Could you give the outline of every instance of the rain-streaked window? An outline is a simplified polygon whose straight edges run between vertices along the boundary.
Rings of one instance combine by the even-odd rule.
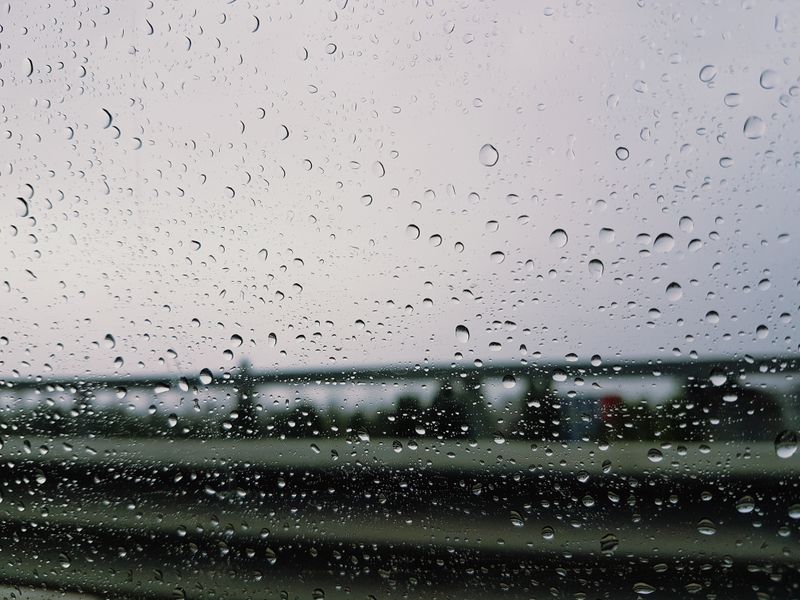
[[[787,599],[800,597],[800,339],[796,330],[800,298],[800,6],[788,0],[532,2],[167,0],[10,1],[0,7],[0,590],[3,598],[246,598]]]

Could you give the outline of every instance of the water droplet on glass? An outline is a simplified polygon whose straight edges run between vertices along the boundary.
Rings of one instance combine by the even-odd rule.
[[[510,513],[510,519],[513,526],[518,527],[524,527],[524,521],[522,516],[519,512],[512,510]]]
[[[104,338],[104,344],[106,348],[111,349],[115,348],[116,344],[115,338],[110,334],[106,334]]]
[[[588,264],[588,269],[590,274],[593,278],[598,280],[602,277],[604,270],[604,266],[603,262],[597,259],[591,259]]]
[[[663,455],[660,449],[655,448],[651,448],[647,453],[647,457],[650,461],[655,463],[663,461]]]
[[[719,315],[716,311],[708,311],[705,316],[706,323],[707,322],[711,324],[718,324],[720,320]]]
[[[516,379],[513,374],[508,374],[503,377],[502,381],[503,387],[507,389],[513,389],[516,385]]]
[[[704,518],[700,520],[697,524],[697,531],[703,535],[710,536],[716,534],[716,525],[709,519]]]
[[[554,531],[553,527],[549,526],[546,526],[542,528],[541,533],[542,537],[546,540],[550,540],[554,538]]]
[[[761,74],[759,79],[759,83],[762,88],[766,90],[773,89],[779,85],[780,81],[779,74],[778,76],[777,72],[771,69],[765,69]]]
[[[783,459],[787,459],[791,457],[796,453],[798,445],[798,436],[796,432],[792,430],[784,430],[778,434],[774,442],[775,452],[778,457]]]
[[[561,248],[567,244],[568,240],[568,236],[566,232],[562,229],[556,229],[550,233],[549,240],[550,244],[556,247]]]
[[[629,150],[625,147],[621,146],[616,149],[615,153],[617,158],[621,161],[626,161],[629,157]]]
[[[718,69],[713,65],[705,65],[700,69],[699,74],[699,78],[701,82],[708,84],[714,80],[718,73]]]
[[[735,506],[737,511],[740,513],[745,514],[749,513],[753,511],[755,507],[755,502],[752,496],[743,496],[737,501]]]
[[[493,145],[489,144],[485,144],[480,148],[479,155],[479,159],[482,165],[489,167],[496,165],[499,159],[499,153]]]
[[[725,384],[727,380],[727,376],[725,372],[718,368],[713,368],[709,375],[709,379],[715,387],[719,387]]]
[[[463,325],[458,325],[455,329],[456,340],[460,343],[467,343],[470,337],[470,333],[467,327]]]
[[[505,254],[500,251],[496,251],[491,253],[490,258],[493,263],[498,264],[502,263],[505,259]]]
[[[739,106],[741,103],[741,95],[738,93],[727,93],[724,98],[723,101],[726,106],[733,108]]]
[[[615,239],[615,233],[614,229],[608,228],[601,228],[599,234],[599,238],[601,242],[608,243],[613,243]]]
[[[209,369],[205,368],[199,372],[199,378],[200,382],[204,385],[208,385],[212,382],[213,378],[212,372]]]
[[[683,295],[683,291],[681,286],[676,282],[672,282],[666,286],[666,295],[667,299],[671,302],[675,302],[681,299]]]
[[[655,251],[662,253],[666,253],[671,251],[674,247],[675,242],[673,236],[667,233],[660,233],[655,239],[653,245]]]
[[[633,592],[637,594],[646,595],[651,594],[656,591],[654,587],[644,582],[638,582],[633,585]]]
[[[420,237],[420,231],[419,227],[413,224],[409,224],[406,228],[406,235],[410,238],[415,240]]]
[[[607,554],[611,553],[616,550],[619,545],[619,539],[615,534],[611,533],[607,533],[602,537],[600,541],[601,545],[601,551],[603,554]]]
[[[747,118],[743,127],[743,132],[746,138],[753,140],[761,138],[765,134],[766,128],[766,123],[759,117],[754,115]]]

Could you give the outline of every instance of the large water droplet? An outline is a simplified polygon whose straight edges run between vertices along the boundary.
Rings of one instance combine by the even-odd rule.
[[[714,80],[718,73],[718,69],[713,65],[705,65],[700,69],[699,74],[699,78],[701,82],[708,84]]]
[[[601,545],[601,551],[603,554],[607,554],[611,553],[616,550],[619,544],[619,540],[615,534],[611,533],[607,533],[600,539]]]
[[[212,382],[213,378],[212,372],[209,369],[205,368],[199,372],[199,378],[200,382],[204,385],[208,385]]]
[[[762,88],[766,90],[773,89],[779,85],[780,81],[779,76],[777,72],[771,69],[765,69],[761,74],[759,79],[759,83]]]
[[[709,376],[709,379],[714,386],[718,387],[724,385],[727,380],[727,376],[725,372],[718,368],[713,368]]]
[[[675,302],[681,299],[683,295],[683,291],[681,286],[676,282],[672,282],[666,286],[666,293],[667,299],[671,302]]]
[[[467,327],[463,325],[458,325],[455,329],[456,340],[460,343],[467,343],[470,337],[470,333]]]
[[[754,115],[747,118],[744,124],[743,129],[744,134],[747,138],[752,140],[761,138],[765,134],[766,128],[766,123],[759,117]]]
[[[479,155],[479,159],[481,163],[485,166],[490,167],[496,165],[499,159],[499,153],[493,145],[489,144],[485,144],[480,148]]]
[[[654,243],[654,250],[661,253],[666,253],[671,251],[674,247],[675,242],[673,236],[667,233],[661,233],[655,238]]]
[[[602,277],[604,270],[604,266],[603,262],[597,259],[591,259],[588,264],[588,269],[590,274],[593,278],[598,280]]]
[[[556,229],[552,231],[549,237],[549,242],[554,246],[560,248],[564,247],[568,242],[568,236],[566,232],[562,229]]]
[[[406,235],[410,238],[415,240],[420,237],[420,231],[419,227],[413,224],[409,224],[406,228]]]
[[[798,436],[796,432],[792,430],[785,430],[780,432],[776,438],[774,444],[776,454],[779,458],[786,459],[790,458],[796,453],[798,445]]]

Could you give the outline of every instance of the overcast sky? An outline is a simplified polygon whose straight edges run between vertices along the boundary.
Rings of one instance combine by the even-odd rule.
[[[246,357],[258,368],[396,363],[543,360],[575,353],[580,359],[755,354],[797,353],[800,162],[800,15],[794,2],[551,2],[330,2],[82,2],[67,3],[11,2],[0,13],[0,375],[101,374],[231,369]],[[470,337],[455,335],[461,324]]]

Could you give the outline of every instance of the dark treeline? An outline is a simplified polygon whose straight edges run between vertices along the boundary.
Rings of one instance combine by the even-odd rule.
[[[787,416],[775,398],[764,391],[751,388],[686,386],[679,397],[655,406],[644,400],[631,402],[614,395],[591,399],[588,409],[582,412],[575,407],[587,405],[558,395],[556,391],[529,382],[528,389],[519,402],[498,408],[490,406],[483,397],[479,383],[456,386],[443,385],[430,403],[425,405],[414,395],[403,395],[388,409],[369,412],[363,410],[347,411],[342,407],[320,408],[302,399],[287,407],[262,407],[256,390],[248,389],[238,395],[238,405],[223,415],[163,414],[157,411],[147,415],[135,415],[121,406],[97,407],[88,393],[70,409],[60,408],[52,402],[29,411],[7,413],[0,426],[5,433],[56,436],[151,437],[186,438],[324,438],[467,439],[496,438],[538,441],[585,440],[672,440],[695,441],[772,439],[786,425]]]

